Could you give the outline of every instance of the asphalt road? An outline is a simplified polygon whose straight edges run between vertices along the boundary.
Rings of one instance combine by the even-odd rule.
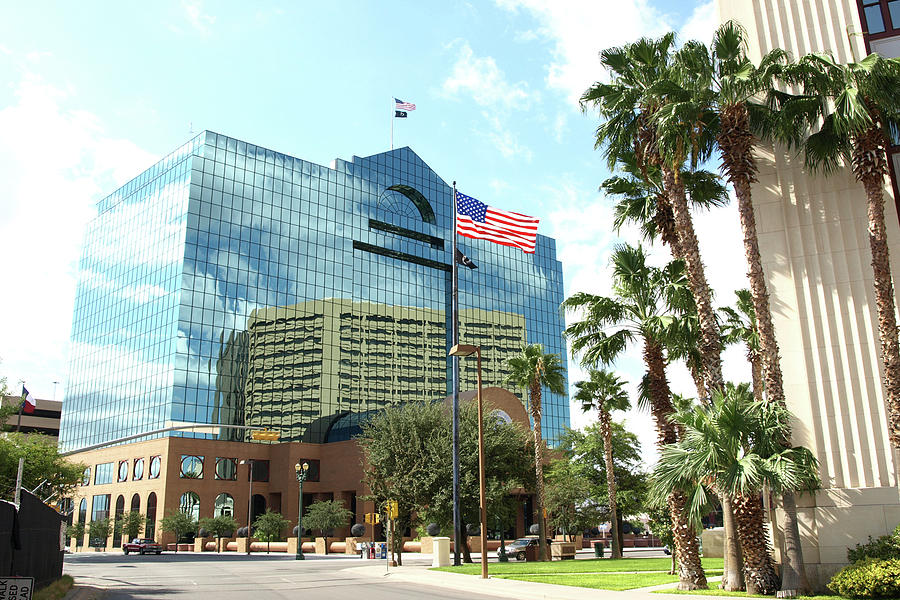
[[[392,580],[389,574],[373,576],[371,568],[360,573],[360,566],[372,566],[374,561],[365,561],[355,558],[309,556],[305,561],[297,561],[282,554],[248,556],[231,554],[193,554],[133,555],[79,553],[65,556],[64,572],[75,578],[76,586],[83,587],[83,593],[74,598],[95,598],[102,595],[86,593],[88,588],[104,589],[103,600],[162,599],[253,600],[291,598],[334,600],[341,598],[368,600],[398,600],[427,598],[431,600],[469,599],[478,600],[492,597],[469,592]],[[431,561],[416,557],[409,560],[422,563]]]

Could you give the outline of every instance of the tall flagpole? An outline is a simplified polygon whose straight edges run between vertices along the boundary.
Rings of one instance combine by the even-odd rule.
[[[392,108],[390,113],[391,117],[390,116],[391,124],[391,138],[390,149],[393,150],[393,125],[395,117],[394,108],[395,103],[393,101],[394,99],[392,98]]]
[[[460,550],[462,545],[460,503],[459,492],[459,360],[458,356],[452,356],[452,433],[453,509],[454,551],[454,566],[461,565]],[[453,180],[452,204],[453,208],[452,219],[452,254],[451,259],[452,267],[451,302],[452,346],[458,345],[459,341],[458,310],[458,292],[457,235],[457,219],[456,182]]]
[[[25,399],[24,401],[25,393],[24,383],[23,381],[22,389],[22,393],[20,397],[20,407],[19,407],[17,423],[15,432],[16,430],[17,434],[20,430],[21,423],[21,419],[24,407]],[[454,216],[454,224],[455,222],[455,214]]]

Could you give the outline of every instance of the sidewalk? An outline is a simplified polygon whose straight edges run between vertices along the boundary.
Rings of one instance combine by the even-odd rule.
[[[652,590],[674,587],[677,583],[672,583],[634,590],[614,591],[495,578],[482,579],[477,575],[467,575],[438,571],[431,571],[429,566],[418,564],[392,568],[386,573],[384,563],[377,565],[368,565],[352,568],[357,572],[368,577],[388,577],[392,580],[451,589],[520,600],[578,600],[608,598],[612,595],[617,595],[623,600],[686,600],[694,596],[652,593]]]

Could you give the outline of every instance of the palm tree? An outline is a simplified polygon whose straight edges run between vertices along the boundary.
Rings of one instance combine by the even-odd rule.
[[[900,123],[900,99],[896,92],[900,83],[900,60],[884,58],[877,54],[871,54],[854,64],[839,64],[828,54],[811,54],[802,58],[790,76],[803,82],[808,98],[822,98],[814,104],[821,117],[817,131],[806,138],[804,145],[805,162],[808,168],[828,174],[835,172],[844,164],[850,164],[857,181],[862,184],[866,195],[869,243],[871,251],[879,335],[884,366],[884,382],[891,444],[900,450],[900,348],[895,312],[894,294],[884,216],[884,186],[888,171],[888,152]]]
[[[544,503],[543,453],[544,447],[541,428],[542,412],[542,386],[547,387],[552,393],[565,394],[565,370],[558,354],[544,353],[542,344],[531,344],[524,347],[521,353],[508,360],[509,374],[507,378],[508,383],[526,389],[529,400],[526,405],[532,417],[535,459],[536,489],[536,498],[539,526],[540,561],[550,560],[546,540],[547,529],[544,514]]]
[[[629,344],[639,340],[643,345],[643,356],[647,370],[644,387],[657,428],[657,443],[660,448],[677,441],[677,432],[668,418],[674,411],[665,369],[664,341],[677,320],[678,312],[689,306],[691,301],[681,262],[676,260],[662,268],[647,266],[645,253],[640,246],[620,245],[612,254],[614,296],[606,297],[578,292],[562,303],[566,309],[580,314],[581,320],[570,324],[565,331],[571,342],[573,355],[580,355],[582,364],[591,367],[611,364]],[[680,589],[706,588],[706,578],[700,560],[696,536],[686,527],[685,496],[680,490],[674,490],[668,499],[679,567]]]
[[[763,401],[763,369],[760,344],[760,338],[751,292],[746,289],[735,290],[737,301],[735,307],[723,307],[719,309],[724,318],[722,327],[723,339],[726,345],[745,343],[747,359],[751,366],[752,388],[754,399],[758,401]]]
[[[753,153],[759,139],[796,143],[799,134],[798,121],[778,114],[758,100],[763,96],[772,96],[775,79],[784,73],[787,60],[785,52],[779,49],[768,52],[756,66],[746,55],[746,33],[739,24],[730,21],[717,28],[710,48],[699,42],[687,42],[672,58],[671,80],[663,91],[665,106],[659,113],[659,136],[662,149],[684,148],[686,143],[697,146],[698,131],[714,134],[723,172],[735,191],[743,236],[753,310],[758,318],[759,352],[762,368],[756,367],[755,374],[764,378],[767,397],[770,402],[786,406],[779,352],[770,310],[768,292],[760,254],[751,192],[758,170]],[[783,595],[795,596],[799,588],[807,589],[796,517],[796,503],[792,493],[783,499],[786,512]],[[789,429],[783,445],[789,446],[790,434]],[[701,143],[700,156],[709,150]],[[761,392],[763,385],[754,385],[754,391]]]
[[[637,166],[645,180],[652,178],[651,168],[657,167],[661,174],[662,187],[671,207],[677,239],[673,249],[685,263],[689,283],[695,299],[701,332],[701,350],[704,378],[710,391],[722,388],[721,349],[711,294],[700,255],[681,171],[688,157],[692,158],[692,166],[702,161],[710,151],[711,143],[708,132],[701,128],[694,128],[677,143],[666,147],[661,145],[660,131],[669,134],[684,123],[673,118],[661,119],[659,115],[668,99],[656,89],[671,77],[674,34],[669,33],[656,40],[645,38],[621,47],[610,48],[601,52],[601,62],[612,75],[610,83],[597,82],[582,95],[581,102],[583,107],[590,104],[597,108],[603,120],[596,133],[596,146],[603,148],[611,169],[622,156],[633,153]]]
[[[603,437],[609,507],[613,533],[611,558],[622,558],[622,540],[618,525],[618,516],[612,445],[612,424],[611,411],[627,411],[630,407],[628,395],[624,388],[624,382],[613,373],[605,370],[590,369],[589,380],[575,383],[576,391],[574,400],[581,403],[583,411],[597,409],[600,432]]]
[[[694,406],[672,415],[672,421],[682,428],[683,436],[678,444],[664,448],[652,476],[651,499],[658,503],[674,488],[690,494],[692,511],[689,519],[696,524],[708,499],[707,486],[722,490],[733,500],[743,555],[748,594],[774,594],[779,584],[763,526],[764,516],[759,494],[764,484],[782,493],[787,490],[808,491],[818,487],[816,460],[810,451],[804,447],[785,448],[782,443],[790,415],[778,404],[755,402],[746,384],[736,386],[728,384],[724,393],[716,393],[710,406]]]

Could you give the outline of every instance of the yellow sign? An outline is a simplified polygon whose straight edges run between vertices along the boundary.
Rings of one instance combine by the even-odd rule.
[[[251,433],[251,439],[257,441],[278,441],[280,437],[280,432],[276,431],[268,430],[252,430]]]
[[[399,512],[398,501],[387,501],[385,507],[387,515],[389,519],[397,519]]]
[[[377,513],[366,513],[364,517],[364,523],[374,525],[380,523],[380,515]]]

